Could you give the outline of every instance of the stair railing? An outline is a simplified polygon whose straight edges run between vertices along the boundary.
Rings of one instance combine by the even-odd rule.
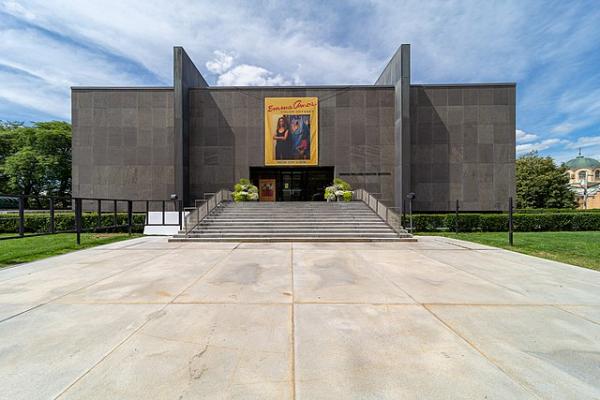
[[[398,207],[390,207],[383,204],[372,194],[363,189],[357,189],[353,191],[353,199],[363,202],[394,230],[396,233],[403,234],[407,233],[406,229],[402,225],[402,215],[393,210],[398,209]]]
[[[226,189],[222,189],[203,200],[195,200],[195,204],[194,207],[188,207],[184,208],[184,214],[185,216],[183,226],[184,235],[188,236],[190,232],[194,230],[207,216],[224,201],[231,201],[231,192]]]

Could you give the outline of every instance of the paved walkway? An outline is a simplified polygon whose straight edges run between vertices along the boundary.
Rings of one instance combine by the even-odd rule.
[[[487,247],[441,238],[423,238],[417,243],[246,243],[168,243],[164,238],[142,238],[69,254],[0,271],[0,399],[401,399],[600,399],[600,273]]]

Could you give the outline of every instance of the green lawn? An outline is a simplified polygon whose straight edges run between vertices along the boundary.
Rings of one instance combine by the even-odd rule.
[[[16,239],[0,240],[0,268],[16,264],[28,262],[73,251],[137,237],[141,235],[134,235],[130,236],[125,233],[104,234],[98,233],[83,233],[81,236],[81,245],[76,245],[76,235],[72,233],[59,234]]]
[[[430,233],[432,235],[436,235],[460,239],[507,249],[526,254],[579,266],[600,271],[600,231],[580,232],[514,232],[514,246],[508,246],[508,232],[496,232],[452,233]],[[429,233],[421,233],[421,235],[431,235]]]

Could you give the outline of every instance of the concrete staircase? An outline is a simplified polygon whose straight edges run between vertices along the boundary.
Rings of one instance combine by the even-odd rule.
[[[328,203],[327,202],[249,202],[243,203],[223,202],[186,235],[182,231],[169,241],[387,241],[414,240],[408,232],[397,233],[388,225],[362,201]]]

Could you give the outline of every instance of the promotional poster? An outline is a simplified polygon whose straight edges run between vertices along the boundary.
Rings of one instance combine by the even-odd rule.
[[[318,97],[301,97],[299,98],[265,98],[265,165],[269,166],[286,165],[318,165]]]

